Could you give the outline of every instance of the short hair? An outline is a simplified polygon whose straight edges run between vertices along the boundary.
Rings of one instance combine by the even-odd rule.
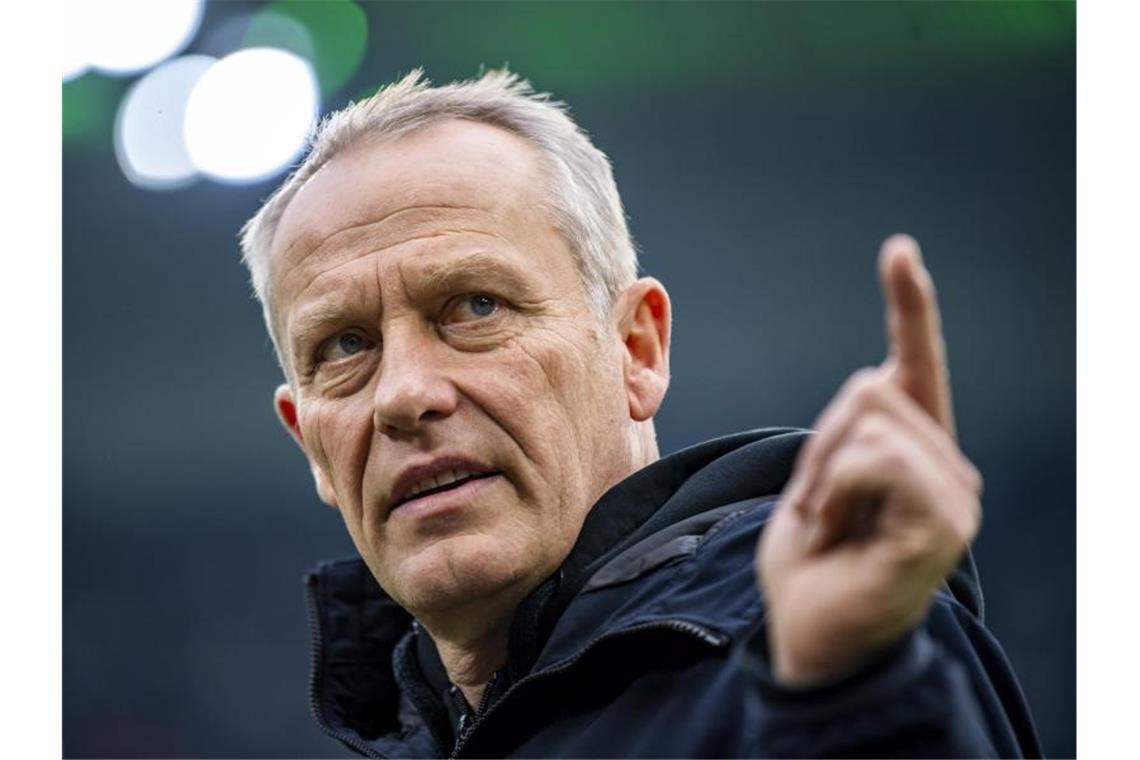
[[[600,316],[607,314],[618,293],[637,277],[637,257],[608,157],[591,142],[587,134],[569,117],[567,105],[533,89],[529,82],[506,70],[492,70],[475,79],[433,87],[420,68],[363,100],[327,116],[312,132],[306,157],[243,227],[240,234],[242,258],[250,272],[254,292],[263,309],[265,320],[283,369],[287,373],[273,319],[269,253],[279,221],[290,201],[313,174],[337,154],[361,142],[392,138],[451,118],[465,119],[502,128],[522,138],[538,149],[551,176],[544,205],[551,211],[555,227],[568,239],[587,298]]]

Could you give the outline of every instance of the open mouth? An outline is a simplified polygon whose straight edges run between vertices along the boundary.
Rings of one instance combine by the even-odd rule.
[[[397,507],[415,499],[419,499],[436,494],[458,489],[464,485],[473,481],[493,477],[500,474],[496,471],[478,473],[453,470],[447,473],[443,473],[433,478],[429,478],[414,486],[412,490],[397,503]]]

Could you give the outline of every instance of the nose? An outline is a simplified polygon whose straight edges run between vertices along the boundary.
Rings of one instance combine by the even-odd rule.
[[[392,436],[412,434],[420,430],[427,422],[446,418],[454,412],[458,403],[458,390],[444,372],[438,345],[428,336],[385,336],[378,377],[373,399],[374,423],[377,432]]]

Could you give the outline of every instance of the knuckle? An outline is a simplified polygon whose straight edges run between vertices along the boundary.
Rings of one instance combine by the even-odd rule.
[[[976,535],[981,524],[983,511],[981,501],[976,495],[971,495],[968,501],[966,512],[969,539],[972,540]]]
[[[942,520],[944,529],[948,537],[947,543],[948,548],[958,551],[964,550],[975,538],[980,527],[981,515],[980,501],[972,495],[968,495],[955,505],[953,509],[943,513]]]
[[[907,472],[910,466],[910,462],[906,454],[903,450],[893,447],[885,449],[880,455],[879,460],[879,466],[884,472],[897,474]]]
[[[865,367],[857,370],[850,376],[844,385],[843,395],[851,397],[857,401],[863,401],[872,391],[877,382],[878,369],[871,367]]]
[[[873,455],[872,464],[873,468],[882,475],[890,478],[891,482],[899,482],[904,479],[909,480],[909,475],[911,471],[911,463],[905,450],[892,444],[887,436],[879,445]]]
[[[959,465],[958,470],[962,475],[966,487],[973,496],[980,497],[983,491],[984,485],[984,480],[980,472],[977,468],[963,452],[959,449],[957,452]]]
[[[875,411],[870,411],[863,414],[855,424],[852,437],[853,441],[861,445],[882,448],[888,443],[890,423],[883,413]]]
[[[980,497],[984,491],[984,478],[974,465],[968,463],[971,477],[971,491],[976,495]]]
[[[854,388],[853,394],[855,399],[861,406],[866,407],[874,405],[881,397],[884,391],[885,381],[883,375],[875,370],[867,370],[860,377]]]
[[[908,573],[912,572],[917,567],[929,561],[932,554],[932,542],[930,534],[922,531],[909,531],[895,538],[893,546],[893,560],[897,568]]]

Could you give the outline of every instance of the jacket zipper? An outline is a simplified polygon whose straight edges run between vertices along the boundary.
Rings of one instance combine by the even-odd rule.
[[[481,704],[474,720],[462,726],[461,731],[451,755],[452,759],[457,758],[472,733],[481,724],[514,693],[526,684],[543,678],[561,673],[571,668],[596,646],[605,641],[651,630],[672,630],[695,637],[705,644],[714,647],[721,647],[728,643],[730,638],[727,634],[710,630],[697,624],[681,620],[664,621],[645,623],[614,631],[595,638],[569,658],[556,665],[528,675],[511,685],[505,693],[492,705]],[[484,695],[483,703],[487,701],[488,690]]]
[[[460,716],[453,753],[457,751],[481,716],[488,708],[491,701],[494,686],[499,677],[501,671],[495,671],[492,675],[485,687],[479,704],[473,713],[463,712]]]
[[[321,632],[319,608],[316,598],[316,587],[320,580],[314,572],[306,576],[307,597],[311,638],[310,691],[310,709],[321,731],[365,757],[377,758],[381,756],[355,737],[336,730],[325,720],[321,712],[318,694],[318,685],[323,679],[322,636]]]

